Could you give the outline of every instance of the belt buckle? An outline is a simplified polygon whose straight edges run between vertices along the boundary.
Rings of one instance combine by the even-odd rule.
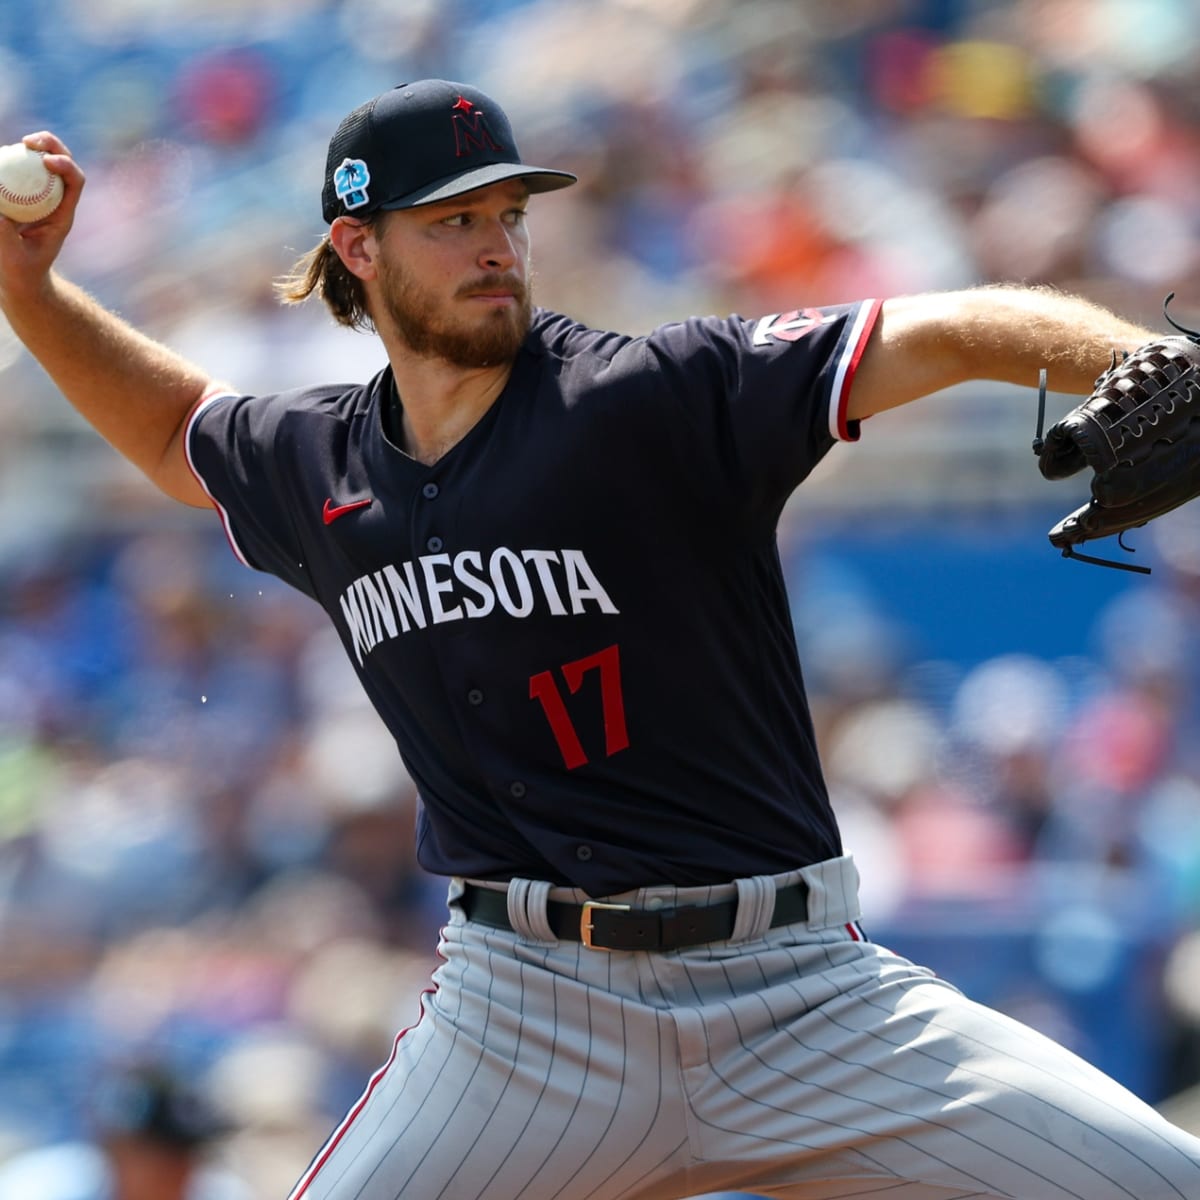
[[[611,952],[611,947],[593,944],[592,937],[593,926],[590,919],[593,910],[600,909],[622,911],[632,911],[632,906],[628,904],[618,904],[598,902],[589,900],[585,902],[582,907],[580,921],[580,934],[583,945],[587,948]]]

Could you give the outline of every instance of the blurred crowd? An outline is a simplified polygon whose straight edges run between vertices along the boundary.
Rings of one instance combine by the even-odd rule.
[[[578,171],[581,184],[532,206],[538,298],[584,319],[633,332],[699,311],[757,313],[1004,279],[1057,285],[1157,326],[1167,292],[1176,318],[1200,324],[1200,4],[1191,0],[132,0],[8,0],[0,9],[0,142],[46,127],[64,136],[89,178],[64,270],[141,327],[247,392],[370,375],[383,361],[374,340],[336,328],[319,306],[281,311],[270,284],[322,234],[318,195],[327,139],[342,114],[395,81],[431,75],[470,80],[505,103],[528,159]],[[237,565],[213,519],[162,500],[81,423],[3,327],[0,334],[0,1160],[85,1132],[91,1088],[116,1062],[150,1056],[202,1083],[227,1122],[222,1152],[257,1196],[282,1196],[406,1024],[431,973],[445,887],[412,863],[413,788],[321,613],[307,600]],[[1200,517],[1185,509],[1140,539],[1149,580],[1093,569],[1088,603],[1070,608],[1060,597],[955,578],[953,546],[936,540],[931,509],[974,520],[1018,520],[1048,500],[1030,454],[1031,408],[1004,389],[977,388],[874,419],[857,449],[838,448],[789,507],[781,542],[830,785],[863,874],[868,931],[901,949],[942,950],[964,985],[1086,1052],[1155,1102],[1200,1081],[1200,859]],[[893,580],[846,567],[857,529],[886,527],[899,511],[915,514],[902,535],[931,582],[924,608],[900,612]],[[1026,611],[1030,646],[968,652],[970,631],[989,619],[985,602]],[[1046,622],[1064,631],[1050,650],[1032,633]]]

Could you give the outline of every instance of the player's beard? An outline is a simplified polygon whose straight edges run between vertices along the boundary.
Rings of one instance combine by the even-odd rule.
[[[531,289],[514,276],[498,272],[485,274],[459,289],[455,301],[477,293],[503,289],[512,292],[516,303],[484,311],[472,322],[456,319],[454,313],[444,311],[444,303],[422,286],[401,266],[381,260],[377,263],[383,302],[393,327],[416,355],[441,359],[455,366],[470,369],[488,367],[513,361],[529,330],[532,311]]]

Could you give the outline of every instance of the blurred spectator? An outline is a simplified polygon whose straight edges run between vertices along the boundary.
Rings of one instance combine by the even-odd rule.
[[[111,1072],[95,1089],[87,1112],[92,1141],[64,1143],[19,1154],[0,1168],[0,1200],[149,1200],[251,1200],[251,1190],[232,1172],[210,1160],[212,1148],[228,1131],[208,1099],[160,1065]]]

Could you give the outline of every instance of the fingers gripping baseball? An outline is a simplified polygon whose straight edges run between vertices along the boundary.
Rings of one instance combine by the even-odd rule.
[[[0,214],[16,225],[39,224],[57,215],[59,222],[71,216],[84,182],[83,173],[73,159],[65,143],[47,130],[24,136],[21,142],[0,149]],[[6,178],[4,172],[10,172],[12,177]]]
[[[9,298],[17,297],[24,291],[37,288],[56,259],[71,228],[85,177],[62,140],[49,131],[41,131],[22,138],[23,145],[41,156],[40,162],[46,173],[61,181],[61,197],[49,212],[44,211],[49,202],[36,203],[23,211],[19,201],[11,209],[15,216],[0,216],[0,293]],[[17,191],[22,180],[27,184],[29,169],[17,152],[9,156],[18,175]],[[24,211],[37,218],[23,221],[18,218]],[[41,189],[57,196],[58,186]],[[0,159],[0,185],[3,185],[3,159]]]

